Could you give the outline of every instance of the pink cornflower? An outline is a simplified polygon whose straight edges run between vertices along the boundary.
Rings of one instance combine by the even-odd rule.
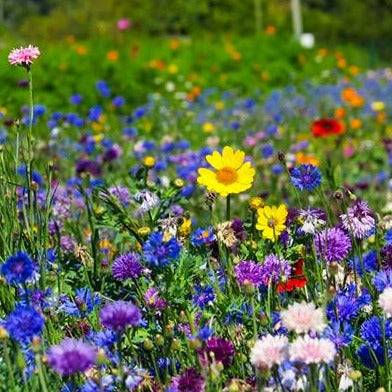
[[[378,302],[380,306],[389,318],[390,317],[392,316],[392,287],[388,287],[380,294]]]
[[[258,340],[257,340],[250,353],[250,360],[252,364],[256,367],[260,369],[271,369],[275,365],[279,365],[287,358],[288,354],[288,337],[281,335],[271,336],[273,335],[267,335]]]
[[[281,311],[281,317],[282,325],[290,331],[295,331],[296,333],[319,332],[323,331],[326,326],[322,309],[316,308],[313,303],[307,303],[304,301],[300,303],[295,303],[289,306],[287,310]]]
[[[117,25],[118,30],[123,31],[127,30],[129,29],[131,25],[131,21],[127,18],[123,18],[118,20]]]
[[[336,350],[335,346],[333,342],[327,339],[323,338],[312,338],[307,335],[306,336],[297,338],[289,347],[289,355],[291,361],[296,361],[301,362],[307,364],[313,364],[328,363],[332,362],[336,354]]]
[[[14,49],[9,53],[8,60],[11,65],[15,65],[22,66],[28,68],[33,62],[35,60],[40,56],[40,51],[38,47],[35,47],[30,44],[28,47],[22,47]]]

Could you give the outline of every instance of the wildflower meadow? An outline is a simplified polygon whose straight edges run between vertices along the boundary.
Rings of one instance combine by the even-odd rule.
[[[113,35],[106,31],[102,37],[80,38],[70,33],[60,42],[43,41],[41,36],[6,33],[0,54],[0,392],[135,392],[392,391],[392,71],[384,58],[370,65],[363,47],[343,43],[340,47],[302,42],[271,25],[258,28],[254,36],[195,36],[183,34],[139,35],[132,28],[138,21],[124,15],[112,20]],[[263,14],[256,14],[258,24]]]

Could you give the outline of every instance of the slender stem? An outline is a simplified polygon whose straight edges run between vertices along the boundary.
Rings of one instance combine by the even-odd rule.
[[[229,195],[231,194],[227,195],[226,200],[226,220],[229,221],[230,221],[231,217],[231,195]]]
[[[11,382],[13,388],[16,387],[15,379],[13,371],[13,369],[9,353],[7,342],[4,339],[3,344],[3,350],[6,364]]]
[[[38,369],[38,374],[41,387],[41,390],[44,392],[48,392],[44,374],[44,370],[43,370],[41,358],[39,354],[37,354],[36,357],[36,361]]]

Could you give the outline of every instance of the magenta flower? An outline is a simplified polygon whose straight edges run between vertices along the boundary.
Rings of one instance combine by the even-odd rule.
[[[24,67],[28,68],[40,55],[40,51],[38,47],[35,47],[31,45],[27,47],[22,48],[24,47],[14,49],[9,53],[8,60],[11,65],[23,66]]]
[[[123,18],[118,20],[117,25],[118,30],[123,31],[128,30],[131,26],[131,21],[127,18]]]

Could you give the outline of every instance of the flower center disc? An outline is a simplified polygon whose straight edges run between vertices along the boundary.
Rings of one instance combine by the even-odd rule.
[[[228,185],[233,183],[237,180],[238,176],[238,175],[235,169],[228,167],[224,167],[216,172],[216,177],[218,181],[219,182]]]

